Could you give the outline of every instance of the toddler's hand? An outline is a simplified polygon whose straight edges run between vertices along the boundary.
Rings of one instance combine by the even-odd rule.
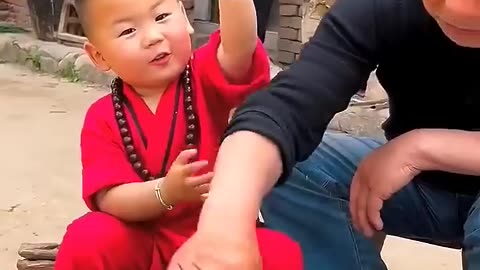
[[[210,186],[210,182],[213,176],[213,172],[208,173],[196,176],[192,176],[201,169],[208,165],[208,161],[198,161],[190,162],[197,154],[196,148],[182,151],[172,165],[164,180],[161,187],[161,191],[163,198],[167,204],[174,205],[183,202],[188,202],[203,201],[207,198]]]

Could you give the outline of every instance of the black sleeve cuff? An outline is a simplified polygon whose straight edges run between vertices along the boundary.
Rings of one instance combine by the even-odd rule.
[[[230,135],[238,131],[250,131],[256,133],[265,137],[274,143],[279,149],[281,155],[283,172],[278,180],[276,185],[282,184],[288,178],[295,163],[294,152],[292,145],[287,134],[274,119],[269,116],[273,114],[253,109],[249,109],[248,111],[241,111],[233,117],[222,139],[223,140]]]

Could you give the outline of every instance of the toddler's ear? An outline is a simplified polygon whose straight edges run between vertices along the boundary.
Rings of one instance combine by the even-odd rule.
[[[182,1],[180,0],[179,0],[179,4],[182,11],[182,13],[186,21],[187,28],[187,32],[191,35],[194,34],[194,29],[190,22],[186,11]]]
[[[86,53],[89,57],[90,59],[95,65],[98,69],[105,72],[110,70],[110,67],[105,60],[102,55],[95,47],[93,44],[87,41],[84,45],[84,49]]]

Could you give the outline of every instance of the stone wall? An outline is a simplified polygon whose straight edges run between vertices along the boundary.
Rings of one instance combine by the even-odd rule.
[[[287,66],[298,58],[304,43],[308,41],[313,34],[323,16],[328,10],[331,4],[333,4],[334,0],[279,0],[280,6],[280,28],[278,34],[278,62],[283,66]]]
[[[31,29],[31,24],[27,2],[27,0],[0,0],[0,22],[4,22],[18,26],[27,29]]]

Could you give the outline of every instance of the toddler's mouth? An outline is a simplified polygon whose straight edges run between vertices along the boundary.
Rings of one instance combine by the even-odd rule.
[[[170,53],[162,52],[163,53],[159,53],[155,58],[151,60],[151,63],[157,63],[165,61],[170,55]]]

